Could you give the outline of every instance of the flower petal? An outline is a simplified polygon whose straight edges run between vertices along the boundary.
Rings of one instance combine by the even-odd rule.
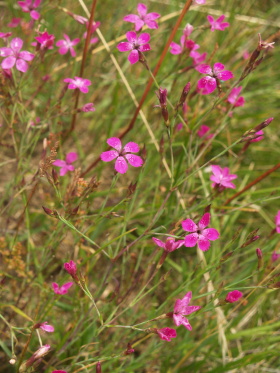
[[[135,29],[137,32],[141,30],[144,25],[145,24],[143,20],[140,19],[136,21],[135,24]]]
[[[72,287],[73,283],[74,282],[68,282],[64,284],[63,284],[60,289],[60,294],[66,294],[71,287]]]
[[[16,59],[14,56],[10,56],[6,58],[2,61],[1,65],[3,69],[9,69],[13,67],[15,65]]]
[[[152,239],[155,243],[156,245],[162,248],[165,248],[165,243],[159,239],[158,239],[154,237],[152,237]]]
[[[120,152],[122,148],[122,144],[120,139],[115,137],[112,137],[107,139],[107,144],[115,149],[119,152]]]
[[[170,45],[170,53],[174,55],[181,54],[182,52],[182,47],[178,44],[174,42],[171,42]]]
[[[215,63],[213,66],[213,70],[215,74],[224,70],[225,66],[223,64],[219,63]]]
[[[69,152],[66,156],[66,163],[69,163],[67,164],[75,162],[78,158],[78,154],[75,152]]]
[[[198,240],[198,235],[197,233],[193,233],[193,234],[188,235],[185,237],[185,241],[184,245],[187,247],[194,247],[196,244]]]
[[[119,153],[115,150],[109,150],[111,151],[106,151],[101,154],[100,157],[102,161],[109,162],[118,157],[119,155]]]
[[[11,49],[16,52],[19,52],[21,49],[23,45],[23,40],[17,37],[17,38],[12,39],[10,45]]]
[[[66,166],[66,162],[63,160],[58,159],[56,160],[51,164],[58,167],[64,167]]]
[[[208,239],[209,240],[213,241],[218,239],[220,235],[218,231],[216,229],[212,228],[207,228],[209,229],[204,229],[202,233],[202,235]]]
[[[124,146],[123,151],[125,153],[129,152],[130,153],[135,153],[139,152],[140,149],[139,148],[138,144],[134,142],[130,142],[128,143]]]
[[[60,176],[64,176],[68,171],[68,170],[67,166],[65,166],[61,168],[60,171]]]
[[[133,47],[132,43],[126,42],[122,42],[118,44],[117,47],[120,52],[124,52],[129,51],[133,49]]]
[[[128,57],[129,62],[132,64],[134,64],[138,62],[139,60],[139,55],[138,51],[134,49],[135,50],[132,50]]]
[[[161,17],[162,16],[158,13],[153,12],[149,13],[144,17],[144,19],[146,23],[150,21],[152,21]]]
[[[3,57],[11,56],[13,53],[12,49],[11,48],[3,47],[1,48],[0,49],[0,56]]]
[[[149,42],[150,40],[150,34],[148,33],[143,33],[139,35],[138,39],[138,43],[141,44],[145,44]]]
[[[34,59],[35,55],[27,51],[21,51],[18,56],[19,58],[24,60],[27,61],[32,61]]]
[[[52,287],[54,291],[56,294],[60,294],[60,292],[59,285],[56,283],[52,283]]]
[[[125,21],[129,22],[134,23],[138,20],[140,20],[139,16],[134,14],[128,14],[130,15],[126,15],[123,19]]]
[[[40,14],[36,11],[34,10],[33,9],[30,13],[31,18],[35,20],[38,20],[40,18]]]
[[[217,86],[216,80],[213,78],[209,76],[206,76],[198,81],[197,86],[199,90],[200,93],[204,95],[212,93],[216,88]]]
[[[27,62],[26,62],[22,59],[18,59],[16,62],[16,67],[18,71],[25,72],[28,70],[28,66]]]
[[[231,71],[225,70],[226,71],[219,72],[217,75],[217,77],[221,80],[225,81],[230,79],[234,77],[233,73]]]
[[[201,249],[203,251],[207,251],[210,247],[210,241],[206,238],[201,235],[200,234],[198,241],[198,245],[199,249]]]
[[[208,75],[212,74],[212,70],[211,66],[210,66],[206,64],[202,64],[198,66],[197,65],[196,70],[199,72],[203,74],[210,74]]]
[[[141,45],[139,48],[139,49],[141,52],[145,52],[151,50],[150,44],[143,44],[145,45]]]
[[[185,231],[190,232],[196,232],[198,230],[198,226],[194,223],[194,221],[190,219],[185,219],[187,220],[182,221],[182,227]]]
[[[202,217],[198,224],[199,229],[203,229],[207,226],[208,226],[210,222],[211,214],[209,213],[205,213]]]
[[[145,16],[147,12],[147,8],[145,4],[141,3],[140,2],[137,6],[137,10],[140,16]]]
[[[124,156],[127,160],[131,166],[136,167],[141,167],[143,165],[143,161],[141,157],[133,154],[125,154]]]
[[[120,156],[119,156],[116,161],[115,164],[115,170],[120,173],[123,174],[127,172],[128,166],[127,162],[126,162],[124,157]]]
[[[137,36],[136,32],[132,31],[130,31],[126,33],[127,40],[131,43],[135,43],[137,40]]]
[[[185,315],[185,316],[197,311],[202,308],[200,307],[202,306],[187,306],[185,309],[183,314]]]

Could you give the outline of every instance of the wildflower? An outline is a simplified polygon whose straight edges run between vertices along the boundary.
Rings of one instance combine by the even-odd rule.
[[[164,119],[164,120],[167,124],[169,121],[169,116],[167,108],[167,89],[160,87],[158,91],[155,92],[159,100],[160,105],[155,105],[155,107],[160,107],[161,109],[162,115]]]
[[[137,6],[137,10],[139,15],[131,14],[128,15],[123,18],[124,21],[130,22],[135,24],[135,29],[136,31],[140,31],[145,24],[146,24],[148,28],[153,29],[158,29],[158,25],[156,21],[155,23],[155,19],[158,19],[161,15],[157,13],[148,13],[147,15],[147,8],[145,4],[141,3],[140,2]]]
[[[280,233],[280,209],[275,217],[276,231],[278,233]]]
[[[78,38],[72,40],[72,42],[67,34],[63,34],[65,40],[62,39],[57,41],[56,46],[59,47],[60,47],[58,51],[61,55],[63,55],[70,51],[71,56],[74,57],[76,56],[76,53],[73,47],[74,46],[78,43],[79,43],[80,39]]]
[[[74,261],[70,260],[69,264],[68,262],[64,263],[64,269],[74,278],[78,277],[77,276],[77,267]]]
[[[54,332],[54,328],[53,326],[48,324],[48,322],[42,322],[44,323],[39,323],[34,326],[35,329],[38,329],[39,328],[47,332]]]
[[[64,176],[68,171],[74,171],[75,169],[75,167],[70,164],[74,162],[77,160],[78,156],[76,152],[71,152],[66,155],[66,161],[58,159],[53,162],[53,165],[61,168],[60,171],[60,176]]]
[[[102,161],[108,162],[113,161],[111,160],[116,159],[115,166],[115,170],[120,173],[123,174],[127,172],[128,166],[127,162],[134,167],[140,167],[143,165],[143,161],[141,157],[130,153],[136,153],[140,151],[138,144],[131,142],[127,143],[122,149],[122,144],[120,139],[115,137],[111,138],[107,139],[107,144],[114,148],[115,150],[106,151],[102,153],[100,157]]]
[[[180,240],[176,242],[174,238],[170,237],[167,238],[165,243],[159,239],[152,237],[152,238],[156,245],[164,249],[165,251],[170,252],[171,252],[179,248],[183,245],[184,245],[185,240]]]
[[[128,42],[122,42],[117,45],[117,47],[120,52],[124,52],[131,51],[128,57],[129,63],[134,64],[139,61],[141,52],[149,51],[151,49],[149,44],[148,43],[150,39],[150,35],[148,33],[144,33],[140,34],[137,38],[137,36],[136,32],[132,31],[126,33],[126,35]]]
[[[264,139],[264,131],[260,130],[261,131],[258,131],[253,135],[256,136],[255,138],[250,140],[250,143],[254,142],[258,142]]]
[[[1,64],[2,68],[5,69],[11,69],[15,64],[18,71],[25,72],[28,70],[28,65],[26,61],[32,61],[35,55],[27,51],[21,51],[21,49],[23,45],[23,40],[19,38],[13,38],[10,43],[10,47],[4,47],[0,48],[0,55],[1,57],[5,57]]]
[[[12,18],[11,22],[7,24],[8,27],[13,28],[17,27],[20,23],[21,22],[21,18]]]
[[[225,81],[230,79],[234,77],[231,71],[225,70],[224,69],[224,65],[220,63],[215,63],[212,70],[211,66],[204,64],[198,65],[196,68],[197,71],[203,74],[207,74],[207,76],[200,79],[198,82],[197,86],[200,91],[200,93],[204,95],[212,93],[216,88],[217,86],[217,79],[219,79]]]
[[[243,293],[237,290],[236,290],[229,292],[226,297],[225,300],[225,301],[229,303],[233,303],[239,300],[243,295]]]
[[[60,287],[59,286],[57,283],[52,283],[52,287],[55,293],[61,295],[63,295],[69,292],[67,291],[72,287],[73,283],[74,282],[68,282],[64,284]]]
[[[277,254],[275,250],[274,250],[271,256],[272,263],[273,262],[274,262],[278,260],[279,258],[280,260],[280,254]]]
[[[229,27],[230,24],[226,22],[223,22],[224,18],[225,20],[225,15],[221,15],[216,21],[211,15],[208,15],[207,18],[211,26],[211,30],[212,32],[216,30],[224,31],[225,28]]]
[[[90,33],[91,34],[96,31],[99,27],[101,23],[99,22],[94,22],[93,20],[91,28],[89,31]],[[94,44],[98,42],[99,39],[97,37],[93,37],[95,38],[90,39],[90,44]],[[83,34],[83,38],[86,39],[87,35],[87,31]],[[85,23],[87,28],[88,28],[89,22],[87,19]]]
[[[36,11],[34,9],[38,8],[41,2],[41,0],[27,0],[23,1],[18,1],[18,5],[21,7],[23,12],[31,13],[30,14],[31,18],[35,19],[33,20],[37,20],[40,18],[40,14]]]
[[[210,213],[205,213],[197,225],[191,219],[187,219],[182,222],[182,228],[186,231],[192,233],[185,237],[185,247],[194,247],[197,243],[199,248],[203,251],[207,251],[210,247],[210,242],[219,239],[219,233],[216,229],[212,228],[204,229],[209,225],[211,216]]]
[[[189,56],[193,59],[193,63],[195,66],[200,64],[206,59],[207,53],[205,52],[200,54],[200,53],[195,50],[193,50],[191,51]]]
[[[91,81],[87,79],[85,79],[78,77],[74,76],[76,77],[74,79],[68,78],[64,79],[64,82],[69,83],[68,88],[69,89],[78,89],[83,93],[88,93],[88,86],[92,85],[91,84]]]
[[[81,111],[86,112],[94,112],[96,110],[93,103],[88,103],[84,105],[81,109]]]
[[[189,303],[192,297],[192,292],[188,292],[183,298],[184,299],[177,299],[174,307],[173,318],[174,322],[176,326],[184,325],[187,329],[191,331],[193,329],[192,328],[188,320],[183,316],[186,316],[201,309],[201,307],[199,306],[188,306]]]
[[[175,329],[170,328],[166,327],[167,328],[157,329],[156,331],[159,336],[162,340],[170,342],[171,340],[171,338],[176,338],[177,334]]]
[[[240,87],[233,88],[230,93],[227,99],[227,101],[236,107],[243,106],[245,102],[245,100],[243,96],[239,96],[240,93],[242,89],[241,85]]]
[[[52,34],[48,34],[48,32],[44,31],[46,32],[39,32],[39,36],[35,37],[35,38],[37,41],[38,42],[34,45],[38,47],[36,48],[42,50],[53,49],[53,47],[55,36]]]
[[[210,131],[210,127],[209,127],[205,125],[201,125],[201,126],[198,131],[197,134],[200,138],[206,137],[204,138],[206,139],[210,139],[215,135],[213,134],[206,134]]]
[[[218,187],[220,191],[221,191],[226,188],[230,188],[234,189],[237,187],[230,181],[237,178],[237,174],[230,174],[229,172],[229,168],[225,167],[226,168],[221,168],[220,166],[216,165],[212,165],[211,168],[213,173],[214,174],[210,176],[210,180],[214,182],[213,184],[212,182],[212,187]]]

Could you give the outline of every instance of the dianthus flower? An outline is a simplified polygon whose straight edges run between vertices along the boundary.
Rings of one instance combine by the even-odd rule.
[[[186,328],[191,331],[192,329],[188,319],[184,317],[188,315],[201,309],[201,306],[189,306],[189,303],[192,297],[192,292],[188,292],[182,299],[177,299],[174,307],[173,316],[173,320],[176,326],[178,326],[182,325]]]
[[[70,260],[69,263],[64,263],[64,268],[75,280],[77,277],[77,267],[74,261]]]
[[[261,131],[257,131],[255,134],[256,137],[257,135],[257,137],[249,141],[251,142],[249,143],[258,142],[264,139],[264,131],[260,130]]]
[[[280,209],[277,213],[277,215],[275,216],[276,232],[279,233],[280,233]]]
[[[48,32],[44,31],[46,32],[39,32],[39,36],[34,38],[37,40],[37,43],[35,43],[35,46],[39,47],[38,49],[42,50],[53,49],[53,47],[55,36],[52,34],[48,34]],[[33,46],[33,43],[32,44]]]
[[[98,27],[99,29],[99,27],[101,23],[98,20],[97,22],[93,21],[91,26],[90,33],[91,34],[95,32]],[[98,37],[95,37],[90,39],[90,44],[94,44],[98,42]],[[85,24],[88,29],[89,21],[87,19],[86,20]],[[83,38],[86,39],[87,35],[87,31],[83,34]]]
[[[223,22],[224,18],[225,20],[225,15],[221,15],[216,21],[211,15],[208,15],[207,18],[211,26],[211,31],[220,30],[220,31],[224,31],[224,29],[230,26],[230,24],[226,22]]]
[[[68,171],[74,171],[75,169],[75,168],[71,163],[75,162],[77,160],[78,156],[76,152],[71,152],[66,155],[66,161],[58,159],[56,160],[52,163],[53,165],[61,168],[60,171],[60,176],[64,176]]]
[[[243,295],[243,293],[237,290],[236,290],[229,292],[226,297],[226,299],[225,297],[226,302],[231,303],[233,303],[239,300]]]
[[[152,237],[152,238],[156,245],[164,249],[165,251],[170,252],[171,252],[179,248],[183,245],[184,245],[185,240],[179,240],[176,242],[174,238],[168,236],[165,243],[159,239]]]
[[[1,64],[2,68],[5,69],[10,69],[15,65],[18,71],[25,72],[28,70],[28,65],[26,61],[32,61],[35,55],[27,51],[21,51],[21,49],[23,45],[23,40],[19,38],[13,38],[10,43],[10,47],[4,47],[0,48],[0,55],[1,57],[5,57]]]
[[[150,39],[150,35],[148,33],[144,33],[140,34],[137,38],[137,36],[136,32],[132,31],[126,33],[126,35],[128,42],[122,42],[117,45],[117,47],[120,52],[124,52],[131,51],[128,57],[129,63],[134,64],[138,62],[140,58],[140,52],[145,52],[150,50],[151,49],[149,44],[148,43]]]
[[[235,189],[236,187],[231,181],[237,178],[237,174],[230,174],[229,172],[229,168],[225,167],[226,168],[221,168],[220,166],[216,165],[212,165],[211,168],[213,173],[214,174],[210,176],[210,180],[214,182],[213,184],[212,182],[212,187],[218,187],[220,191],[221,191],[226,188],[230,188]]]
[[[59,49],[58,52],[62,55],[66,54],[69,50],[71,55],[73,57],[77,56],[76,55],[76,53],[73,47],[74,46],[79,43],[80,39],[78,38],[72,40],[72,42],[67,34],[63,34],[65,40],[62,39],[57,41],[56,46],[60,48]]]
[[[40,14],[36,11],[34,9],[38,8],[41,2],[41,0],[27,0],[23,1],[18,1],[18,5],[21,7],[23,12],[31,13],[30,14],[31,18],[35,19],[33,20],[37,20],[40,18]]]
[[[88,93],[88,86],[92,85],[91,84],[91,81],[87,79],[85,79],[78,77],[73,78],[75,79],[68,78],[64,79],[64,82],[69,83],[68,88],[69,89],[78,89],[83,93]]]
[[[102,161],[109,162],[116,159],[115,166],[115,170],[120,173],[123,174],[127,172],[128,166],[127,162],[134,167],[140,167],[143,165],[143,161],[141,157],[130,153],[136,153],[140,151],[138,144],[131,142],[127,143],[122,149],[122,144],[120,139],[115,137],[107,139],[107,144],[114,148],[115,150],[106,151],[102,153],[100,157]]]
[[[243,106],[245,102],[245,100],[243,96],[239,96],[242,89],[241,85],[240,87],[233,88],[230,93],[227,99],[227,101],[236,107]]]
[[[159,336],[162,340],[170,342],[171,340],[171,338],[176,338],[177,334],[175,329],[170,328],[166,327],[167,328],[157,329],[156,331]]]
[[[84,105],[80,110],[84,112],[93,112],[97,109],[95,108],[93,103],[88,103]]]
[[[209,127],[205,125],[201,125],[201,126],[198,131],[197,134],[200,138],[206,137],[204,138],[206,139],[210,139],[215,135],[213,134],[207,133],[210,131],[210,127]]]
[[[198,51],[194,50],[191,51],[189,56],[193,59],[193,63],[195,66],[201,64],[206,59],[207,53],[205,52],[200,54]]]
[[[63,295],[69,292],[67,291],[72,287],[73,283],[74,282],[68,282],[64,284],[60,287],[59,286],[57,283],[52,283],[52,287],[55,293],[61,295]]]
[[[204,229],[209,225],[211,216],[210,213],[205,213],[197,225],[191,219],[187,219],[182,222],[182,228],[186,231],[192,233],[185,237],[185,247],[194,247],[197,243],[199,248],[203,251],[207,251],[210,247],[210,242],[218,239],[220,235],[216,229],[212,228]]]
[[[217,87],[217,79],[225,81],[230,79],[234,77],[232,72],[227,70],[224,70],[225,66],[223,64],[219,63],[215,63],[212,70],[211,66],[204,64],[198,65],[196,68],[197,71],[203,74],[207,74],[207,76],[200,79],[198,82],[197,86],[201,94],[205,95],[208,94],[212,93]]]
[[[54,330],[55,330],[53,326],[48,324],[48,322],[42,322],[44,323],[39,323],[34,326],[35,329],[38,329],[39,328],[47,332],[54,332]]]
[[[190,51],[194,51],[198,49],[199,49],[200,46],[190,39],[186,39],[185,35],[182,35],[180,39],[180,45],[174,42],[171,42],[170,45],[171,50],[170,51],[171,54],[175,55],[183,53],[185,49],[189,49]]]
[[[139,15],[131,14],[127,15],[122,19],[125,21],[130,22],[135,24],[135,29],[136,31],[140,31],[145,24],[146,24],[148,28],[153,29],[158,29],[158,25],[156,21],[155,23],[155,19],[158,19],[161,15],[157,13],[148,13],[147,15],[147,8],[145,4],[141,3],[140,2],[137,6],[137,10]]]

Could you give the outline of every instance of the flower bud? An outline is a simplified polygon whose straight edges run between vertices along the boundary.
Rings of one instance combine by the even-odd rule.
[[[225,300],[225,301],[229,303],[233,303],[239,300],[243,295],[243,293],[237,290],[236,290],[229,292],[226,297]]]

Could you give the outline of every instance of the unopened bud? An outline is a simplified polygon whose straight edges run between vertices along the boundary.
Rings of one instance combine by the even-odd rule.
[[[156,107],[161,107],[161,109],[162,115],[167,126],[169,123],[169,116],[167,108],[167,89],[162,88],[160,87],[158,91],[155,92],[159,100],[160,105],[156,105]]]
[[[176,107],[176,109],[180,107],[184,104],[191,87],[190,82],[188,82],[185,87],[184,87],[182,92],[181,95],[180,99]]]
[[[126,355],[128,355],[134,353],[135,351],[132,347],[132,346],[129,342],[127,345],[127,348],[125,352],[123,353]]]
[[[52,210],[43,206],[42,207],[43,209],[46,214],[52,217],[57,217],[58,215],[56,210]]]
[[[260,260],[263,256],[263,254],[261,249],[259,248],[257,248],[256,251],[257,256]]]
[[[102,373],[101,363],[99,361],[96,366],[96,373]]]

